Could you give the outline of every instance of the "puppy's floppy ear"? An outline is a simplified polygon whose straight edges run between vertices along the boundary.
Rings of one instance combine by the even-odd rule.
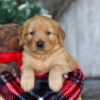
[[[56,30],[57,28],[57,35],[59,39],[60,44],[63,46],[64,44],[65,37],[65,33],[57,21],[53,20],[51,20],[51,21],[54,26]]]
[[[61,27],[59,26],[58,32],[59,36],[59,40],[61,45],[64,45],[65,35],[65,33]]]
[[[18,30],[18,34],[19,46],[22,46],[23,44],[22,31],[23,33],[23,27],[22,27]]]
[[[26,21],[25,22],[23,26],[19,29],[18,34],[19,45],[22,46],[23,46],[24,42],[25,42],[24,38],[24,34],[22,34],[26,32],[29,25],[32,19],[33,18],[30,19]]]

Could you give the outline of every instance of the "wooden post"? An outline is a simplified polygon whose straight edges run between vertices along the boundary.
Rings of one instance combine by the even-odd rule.
[[[51,0],[53,1],[49,0],[36,0],[34,1],[42,3],[43,7],[48,10],[53,17],[54,18],[58,20],[61,16],[65,10],[71,2],[72,1],[74,0]]]

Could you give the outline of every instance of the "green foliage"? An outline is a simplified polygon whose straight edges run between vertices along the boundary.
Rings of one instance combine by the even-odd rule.
[[[16,24],[22,25],[25,20],[35,15],[40,15],[41,13],[42,7],[37,3],[36,3],[32,0],[0,0],[0,24],[13,23],[11,22],[16,23],[18,23]]]

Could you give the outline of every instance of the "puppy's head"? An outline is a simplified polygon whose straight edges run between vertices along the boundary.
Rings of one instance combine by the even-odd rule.
[[[19,37],[19,45],[23,45],[24,49],[26,48],[36,53],[44,53],[52,51],[56,49],[57,49],[57,47],[63,46],[64,42],[65,35],[64,31],[63,31],[58,23],[54,20],[50,18],[42,16],[36,16],[26,21],[21,29],[20,28],[18,39]]]

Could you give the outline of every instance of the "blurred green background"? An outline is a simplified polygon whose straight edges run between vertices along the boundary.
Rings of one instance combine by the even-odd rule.
[[[25,20],[35,15],[41,15],[48,12],[44,11],[44,12],[42,11],[44,10],[41,4],[37,2],[37,3],[33,0],[0,0],[0,24],[15,23],[20,24],[18,25],[22,25]]]

